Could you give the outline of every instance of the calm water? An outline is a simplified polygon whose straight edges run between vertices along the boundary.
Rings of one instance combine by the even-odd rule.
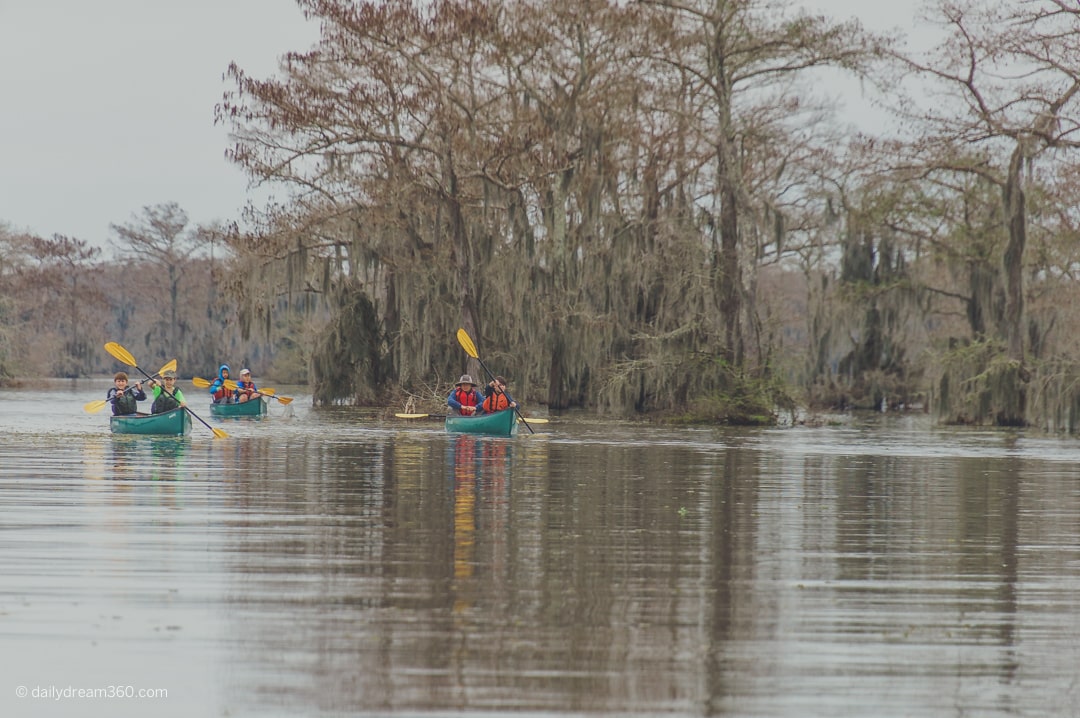
[[[0,391],[0,716],[599,716],[1080,716],[1080,442],[1013,432],[939,430],[922,417],[874,416],[839,426],[753,430],[661,428],[564,418],[509,440],[447,436],[434,421],[374,421],[347,410],[317,411],[300,389],[290,410],[275,402],[264,420],[216,420],[197,402],[196,413],[231,436],[218,440],[199,422],[185,439],[111,436],[106,411],[88,416],[81,405],[104,396],[108,380],[50,384],[45,391]]]

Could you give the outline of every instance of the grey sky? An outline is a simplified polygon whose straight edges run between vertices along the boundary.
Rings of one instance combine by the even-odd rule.
[[[127,222],[145,206],[175,200],[195,222],[235,219],[245,201],[246,181],[242,173],[222,159],[228,131],[213,125],[213,108],[227,87],[221,76],[232,59],[258,77],[275,73],[278,57],[288,51],[307,49],[317,36],[316,26],[306,22],[293,0],[0,0],[0,222],[43,235],[67,234],[101,245],[109,235],[108,224]]]
[[[802,5],[815,11],[841,19],[857,17],[870,29],[880,31],[897,28],[904,32],[910,32],[923,5],[923,0],[795,0]]]
[[[289,50],[306,50],[317,37],[317,27],[305,21],[293,0],[0,0],[0,222],[45,236],[59,232],[102,246],[109,236],[109,223],[127,223],[143,206],[175,201],[198,223],[236,219],[247,198],[246,177],[223,159],[228,132],[213,125],[213,108],[227,87],[221,76],[232,59],[253,75],[265,77],[277,71],[277,58]],[[838,18],[858,16],[872,29],[910,28],[920,0],[801,0],[802,4]]]

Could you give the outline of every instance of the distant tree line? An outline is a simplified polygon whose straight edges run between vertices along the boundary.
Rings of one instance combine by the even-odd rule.
[[[221,361],[250,364],[257,373],[270,367],[273,345],[242,334],[233,304],[219,289],[230,263],[221,228],[191,227],[186,213],[173,202],[144,208],[130,223],[113,225],[111,247],[95,247],[80,239],[59,235],[46,238],[0,225],[0,383],[35,377],[77,377],[112,372],[116,361],[102,349],[106,341],[117,341],[148,367],[157,367],[169,359],[177,358],[182,376],[215,374]],[[287,379],[307,379],[299,357],[290,368],[287,352],[278,358],[278,374]]]
[[[277,76],[257,79],[235,64],[215,118],[233,132],[227,155],[256,181],[285,189],[283,202],[247,211],[244,227],[213,232],[229,259],[184,279],[177,292],[221,291],[229,311],[205,323],[230,326],[241,341],[257,340],[269,366],[296,367],[310,379],[316,403],[379,404],[424,392],[434,397],[464,370],[480,374],[453,339],[459,326],[475,339],[485,363],[510,377],[517,397],[558,410],[577,407],[614,414],[652,413],[690,421],[769,421],[783,408],[923,406],[947,421],[1075,429],[1080,419],[1075,260],[1080,234],[1080,132],[1080,8],[1065,0],[943,0],[930,14],[941,42],[917,53],[860,27],[806,14],[774,0],[648,0],[410,1],[297,0],[323,33],[314,48],[285,54]],[[828,87],[848,75],[895,120],[894,129],[872,136],[837,119]],[[192,328],[183,346],[214,346]]]

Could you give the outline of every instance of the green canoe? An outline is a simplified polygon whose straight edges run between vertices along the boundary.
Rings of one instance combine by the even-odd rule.
[[[227,417],[258,416],[267,414],[267,402],[262,398],[250,400],[246,402],[226,404],[222,403],[212,403],[210,406],[210,415],[218,417]]]
[[[186,410],[179,408],[164,413],[156,414],[137,414],[121,416],[111,416],[110,421],[110,428],[113,433],[124,434],[154,435],[185,435],[190,433],[192,425],[190,416]]]
[[[512,408],[492,414],[482,414],[474,416],[448,415],[445,420],[445,428],[447,432],[501,436],[512,436],[516,431],[517,425],[515,412]]]

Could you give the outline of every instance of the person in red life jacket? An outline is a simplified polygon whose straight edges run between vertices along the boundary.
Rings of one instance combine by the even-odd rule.
[[[244,403],[251,400],[257,399],[262,396],[252,379],[250,370],[246,368],[241,370],[237,388],[234,393],[236,403]]]
[[[447,400],[448,406],[460,415],[471,415],[484,412],[480,406],[483,400],[482,395],[476,391],[471,375],[466,374],[461,376]]]
[[[231,403],[233,398],[233,392],[228,389],[225,385],[229,379],[230,367],[226,364],[222,364],[219,369],[218,376],[210,386],[208,390],[211,396],[213,403]]]
[[[508,409],[516,408],[518,404],[507,392],[507,383],[504,377],[497,375],[484,389],[484,399],[481,404],[482,408],[485,413],[492,413]]]

